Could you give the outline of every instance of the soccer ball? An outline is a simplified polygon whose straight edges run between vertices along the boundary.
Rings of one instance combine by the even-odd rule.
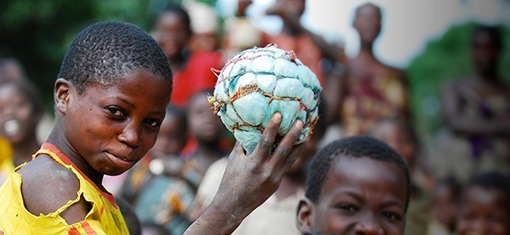
[[[209,102],[214,106],[214,111],[221,119],[223,123],[234,135],[248,153],[252,153],[260,139],[263,131],[274,113],[278,112],[283,116],[278,132],[280,136],[284,136],[290,129],[297,118],[303,122],[304,126],[295,145],[304,142],[311,136],[313,128],[318,119],[318,104],[322,88],[315,74],[299,60],[293,52],[280,49],[274,43],[262,48],[256,47],[242,51],[229,60],[219,73],[213,96],[209,97]]]

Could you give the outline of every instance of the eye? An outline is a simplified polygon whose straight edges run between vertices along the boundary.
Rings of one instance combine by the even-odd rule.
[[[106,109],[109,113],[111,115],[116,118],[124,118],[126,116],[125,112],[121,109],[117,107],[113,106],[108,106],[110,107],[106,107]]]
[[[351,213],[358,211],[358,208],[355,206],[351,204],[340,204],[336,206],[335,207],[343,211]]]
[[[149,118],[151,119],[146,119],[144,120],[144,124],[145,124],[153,128],[159,127],[161,125],[161,121],[157,119],[155,119]]]
[[[396,213],[390,212],[383,212],[383,216],[391,221],[400,221],[402,220],[402,216]]]

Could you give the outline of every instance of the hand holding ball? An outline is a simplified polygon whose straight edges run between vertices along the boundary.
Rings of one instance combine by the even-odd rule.
[[[298,119],[305,123],[296,144],[302,143],[310,137],[314,126],[318,119],[318,105],[320,94],[322,89],[316,75],[298,59],[292,51],[285,51],[272,44],[262,48],[255,48],[244,50],[229,60],[219,74],[213,96],[208,99],[213,104],[215,113],[219,116],[224,124],[233,134],[247,152],[252,153],[260,139],[263,131],[273,114],[277,112],[283,116],[279,129],[279,135],[283,136],[288,132],[294,122]]]

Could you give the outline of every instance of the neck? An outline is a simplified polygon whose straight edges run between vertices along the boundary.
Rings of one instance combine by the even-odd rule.
[[[72,161],[76,168],[78,168],[84,174],[95,184],[101,189],[106,191],[102,185],[103,174],[96,171],[77,153],[74,150],[68,141],[64,138],[64,134],[54,128],[50,134],[48,138],[47,142],[52,144],[56,147],[66,156]]]
[[[292,25],[294,24],[284,22],[283,26],[282,31],[284,34],[294,36],[298,36],[302,34],[302,30],[298,27],[300,25]],[[297,22],[299,22],[298,20]],[[295,24],[297,24],[296,22]]]
[[[369,55],[373,57],[373,42],[365,42],[361,41],[360,44],[360,54],[365,54]]]

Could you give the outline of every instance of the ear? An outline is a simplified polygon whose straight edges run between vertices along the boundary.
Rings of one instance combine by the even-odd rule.
[[[57,111],[63,114],[65,114],[71,95],[72,84],[68,81],[64,79],[60,78],[55,82],[54,93],[54,100]]]
[[[312,216],[314,208],[312,202],[306,198],[299,201],[297,212],[296,223],[298,229],[301,233],[302,234],[312,233]]]

